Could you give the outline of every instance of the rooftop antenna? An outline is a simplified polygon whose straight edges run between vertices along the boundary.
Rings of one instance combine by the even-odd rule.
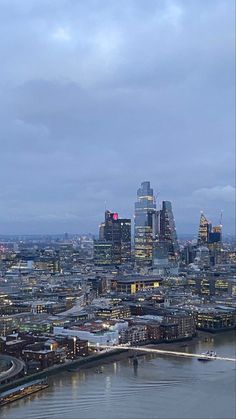
[[[220,215],[220,226],[222,227],[223,214],[223,210],[221,210]]]
[[[154,194],[155,204],[157,201],[157,199],[160,194],[159,190],[158,192],[156,192],[155,196]]]

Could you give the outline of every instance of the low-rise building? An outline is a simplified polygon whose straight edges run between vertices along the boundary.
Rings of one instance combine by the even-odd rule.
[[[213,332],[217,332],[236,328],[236,311],[234,308],[226,307],[220,306],[222,307],[211,307],[207,308],[207,307],[200,308],[196,314],[197,326],[198,329],[205,331]]]
[[[55,336],[57,335],[73,337],[77,337],[80,339],[88,341],[90,345],[104,345],[111,346],[119,343],[119,334],[117,330],[109,331],[111,330],[104,330],[103,327],[98,324],[95,325],[87,324],[87,326],[83,326],[70,328],[56,327],[53,328],[53,333]]]
[[[159,287],[162,280],[160,277],[149,275],[148,276],[144,275],[126,275],[124,276],[118,276],[112,279],[111,282],[111,287],[112,291],[119,293],[134,294],[140,291],[142,291],[154,289]]]
[[[127,343],[131,345],[136,345],[148,342],[148,330],[146,325],[134,325],[120,331],[119,338],[119,343],[121,344],[125,344]]]

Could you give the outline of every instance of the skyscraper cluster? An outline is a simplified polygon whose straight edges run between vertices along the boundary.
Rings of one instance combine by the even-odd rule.
[[[141,185],[137,192],[137,199],[135,203],[134,244],[134,258],[135,266],[139,269],[144,268],[148,269],[156,265],[158,260],[165,261],[165,264],[173,263],[178,264],[179,249],[171,202],[163,200],[161,209],[157,209],[156,200],[149,181],[144,181]],[[131,251],[131,219],[125,218],[119,218],[117,212],[105,211],[105,220],[101,224],[99,230],[99,239],[94,242],[94,260],[98,265],[121,264],[128,263],[132,260]]]
[[[147,266],[157,266],[161,267],[168,266],[178,263],[179,251],[174,217],[173,214],[171,202],[167,201],[162,201],[162,208],[158,210],[156,204],[155,196],[149,182],[145,181],[141,185],[137,192],[137,200],[135,204],[135,229],[134,233],[135,243],[135,259],[136,265],[142,267]]]
[[[209,250],[209,256],[211,264],[215,264],[220,262],[221,249],[222,237],[222,226],[220,221],[220,224],[216,226],[212,226],[211,222],[207,219],[205,215],[201,211],[198,234],[198,239],[197,243],[199,247],[204,246]]]
[[[127,263],[131,260],[131,219],[127,219],[119,218],[118,213],[106,210],[105,213],[105,221],[100,224],[99,231],[99,240],[94,242],[94,255],[95,263],[102,265],[108,265],[113,264],[118,265],[122,264]]]

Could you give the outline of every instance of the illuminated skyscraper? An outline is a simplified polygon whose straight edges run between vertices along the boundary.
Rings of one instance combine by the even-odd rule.
[[[202,211],[201,213],[199,226],[198,237],[198,245],[203,245],[208,243],[209,239],[209,235],[211,231],[211,224],[207,219],[203,213]]]
[[[154,226],[155,222],[156,205],[155,198],[153,194],[153,190],[150,186],[150,182],[145,180],[141,185],[137,192],[137,200],[135,204],[135,260],[137,265],[142,266],[151,266],[152,264],[153,245],[155,230]]]
[[[129,262],[131,258],[131,219],[121,219],[118,217],[118,213],[114,213],[106,210],[105,215],[105,222],[100,225],[99,230],[99,240],[96,244],[97,249],[109,249],[105,246],[106,242],[111,244],[111,258],[112,264],[120,264]],[[101,246],[99,247],[99,241]]]
[[[210,257],[212,265],[214,265],[221,262],[222,239],[222,225],[218,225],[213,227],[211,232],[209,234],[208,248],[210,251]]]
[[[179,245],[177,240],[177,236],[175,222],[173,214],[171,202],[167,201],[163,201],[162,204],[162,208],[160,211],[160,229],[159,240],[160,242],[165,244],[168,256],[170,260],[177,260],[179,255]]]
[[[222,247],[222,225],[214,226],[212,228],[212,225],[207,219],[203,213],[201,211],[200,224],[199,222],[198,242],[198,246],[203,246],[201,245],[207,246],[210,252],[210,259],[211,265],[216,265],[214,264],[220,263],[221,259]]]

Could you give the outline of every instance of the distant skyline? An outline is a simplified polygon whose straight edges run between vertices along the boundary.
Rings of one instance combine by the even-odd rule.
[[[172,202],[178,234],[197,234],[201,209],[212,224],[218,224],[223,210],[223,233],[235,233],[235,0],[150,0],[146,2],[139,0],[87,0],[83,2],[76,0],[44,0],[37,2],[30,0],[0,0],[0,61],[0,234],[96,233],[104,214],[105,202],[107,208],[118,212],[120,216],[133,218],[137,189],[142,181],[149,180],[157,198],[157,207],[164,199]]]

